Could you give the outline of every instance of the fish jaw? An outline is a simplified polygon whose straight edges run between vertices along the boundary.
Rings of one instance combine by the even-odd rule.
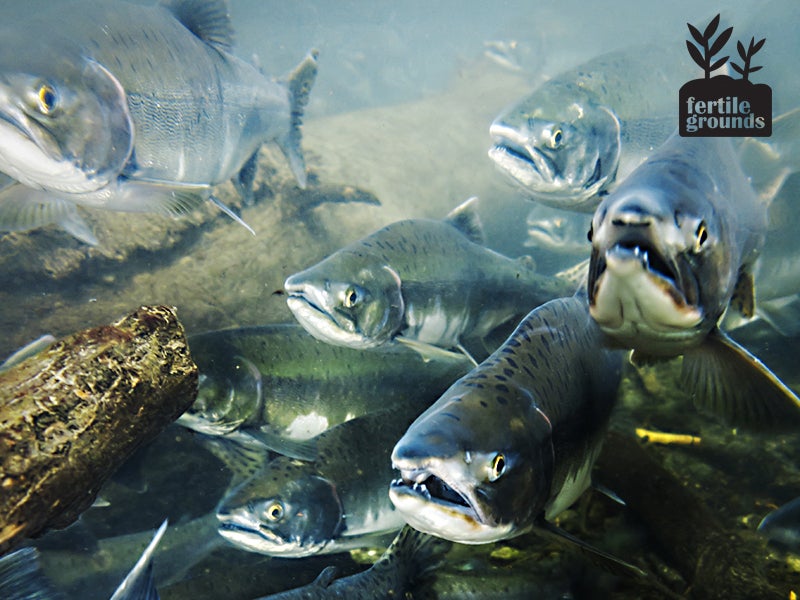
[[[183,426],[208,435],[223,435],[233,432],[242,425],[260,414],[263,406],[262,376],[259,370],[250,360],[238,355],[230,358],[225,365],[224,372],[211,370],[199,376],[197,397],[192,405],[177,421]]]
[[[279,456],[251,477],[232,489],[220,502],[216,510],[219,534],[233,544],[261,554],[290,557],[301,557],[319,553],[340,534],[343,523],[343,508],[333,482],[317,474],[312,464]]]
[[[59,191],[73,193],[93,191],[102,186],[104,182],[95,182],[71,161],[62,159],[43,149],[53,144],[49,142],[36,141],[36,137],[40,138],[48,134],[38,135],[7,110],[0,114],[0,170],[24,185],[36,189],[47,189],[52,182],[58,182]]]
[[[318,295],[313,288],[301,290],[293,289],[286,285],[288,307],[298,321],[312,336],[321,341],[331,344],[359,349],[372,347],[379,345],[356,330],[355,322],[344,315],[339,315],[335,318],[319,304],[315,300]]]
[[[70,71],[63,74],[64,80],[51,74],[33,75],[22,73],[10,73],[0,77],[0,170],[26,186],[36,189],[72,194],[86,194],[98,191],[117,179],[132,154],[134,134],[126,93],[117,79],[101,65],[91,60],[84,60],[64,68]],[[52,104],[45,108],[37,97],[47,88]]]
[[[233,545],[256,553],[291,558],[297,558],[309,556],[320,553],[330,540],[321,540],[316,542],[298,539],[286,539],[272,531],[263,527],[259,521],[246,511],[242,510],[223,515],[218,512],[217,516],[220,522],[218,532],[224,539]]]
[[[387,265],[380,263],[363,267],[357,264],[353,267],[349,264],[353,254],[345,249],[335,253],[315,266],[287,278],[284,285],[288,306],[300,324],[315,338],[330,344],[360,349],[375,347],[390,341],[400,328],[405,310],[405,302],[401,293],[402,282],[396,271]]]
[[[605,333],[631,347],[655,351],[665,345],[667,354],[676,353],[678,348],[694,343],[694,339],[703,333],[699,331],[704,321],[703,310],[680,289],[695,290],[695,284],[689,285],[684,277],[680,277],[678,269],[670,269],[666,272],[654,268],[657,251],[638,245],[630,247],[618,243],[601,254],[594,251],[591,258],[589,291],[590,297],[590,314]],[[659,260],[662,266],[668,263]]]
[[[464,544],[484,544],[513,536],[514,523],[496,523],[481,499],[475,476],[471,471],[464,455],[445,459],[429,458],[422,462],[398,457],[396,448],[392,465],[401,471],[401,476],[390,484],[389,495],[392,502],[409,525],[426,533]]]
[[[620,142],[619,133],[619,122],[614,114],[603,107],[584,108],[576,104],[569,107],[568,112],[575,120],[560,126],[542,120],[530,119],[536,125],[515,125],[506,123],[502,116],[493,122],[489,130],[494,143],[488,153],[495,166],[531,195],[534,200],[551,207],[591,213],[599,202],[599,195],[614,181],[619,163]],[[569,146],[556,149],[546,147],[548,132],[563,126],[564,135],[569,137]],[[586,129],[592,120],[595,125]]]

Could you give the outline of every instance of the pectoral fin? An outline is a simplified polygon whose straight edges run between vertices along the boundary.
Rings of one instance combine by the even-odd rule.
[[[800,398],[758,359],[719,330],[715,328],[701,346],[692,349],[684,353],[681,380],[685,389],[692,397],[696,405],[722,416],[730,425],[751,430],[782,431],[797,430],[800,425]]]
[[[578,550],[595,565],[615,575],[642,578],[649,577],[648,573],[632,564],[607,553],[574,536],[544,519],[540,519],[537,525],[536,533],[562,544],[567,543]]]
[[[477,365],[475,361],[463,347],[459,346],[460,352],[454,352],[434,345],[399,336],[394,339],[399,343],[403,344],[416,351],[426,362],[432,360],[457,360],[464,355],[472,362]]]
[[[0,188],[0,231],[25,231],[52,224],[56,224],[81,241],[92,246],[97,245],[98,241],[88,225],[78,213],[76,205],[70,201],[54,196],[49,192],[29,188],[18,183],[12,183]]]

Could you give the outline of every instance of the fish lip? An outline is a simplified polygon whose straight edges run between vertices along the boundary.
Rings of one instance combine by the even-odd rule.
[[[699,303],[699,284],[687,261],[678,256],[671,262],[647,244],[616,243],[605,250],[592,249],[588,287],[590,314],[606,333],[627,340],[634,348],[640,347],[642,341],[649,340],[647,350],[670,353],[690,337],[689,332],[695,331],[703,321],[704,312]],[[607,281],[617,281],[621,286],[619,291],[602,291],[612,284]],[[641,274],[646,278],[643,282],[636,279]],[[658,342],[655,347],[649,342]]]
[[[270,555],[293,557],[300,557],[312,555],[321,551],[326,545],[327,541],[307,543],[300,540],[287,540],[260,525],[253,526],[249,521],[244,523],[240,522],[240,518],[235,515],[226,516],[219,514],[217,516],[220,522],[217,529],[219,534],[228,541],[238,546],[242,546],[257,552]],[[266,542],[271,547],[267,549],[250,541],[253,538],[257,538]],[[246,543],[242,543],[242,538],[248,538]]]
[[[660,282],[663,289],[672,296],[676,304],[696,306],[699,300],[697,292],[697,286],[693,280],[688,269],[682,269],[678,261],[667,257],[653,244],[646,239],[622,238],[615,243],[602,254],[602,260],[597,263],[598,277],[608,266],[609,261],[622,261],[637,260],[650,277]]]
[[[351,330],[346,329],[326,310],[314,301],[307,292],[300,288],[293,290],[286,288],[287,296],[286,301],[290,310],[303,327],[314,337],[320,340],[334,345],[361,348],[371,346],[370,340],[355,330],[355,324],[344,315],[341,316],[351,325]]]
[[[420,497],[426,501],[459,513],[463,516],[472,519],[479,525],[491,527],[495,525],[494,521],[486,512],[479,502],[476,494],[471,489],[465,489],[431,463],[409,466],[399,466],[396,462],[394,467],[400,470],[400,477],[392,481],[390,485],[390,490],[398,491]],[[461,502],[451,501],[436,492],[442,493],[458,498]]]
[[[530,174],[537,174],[543,182],[552,184],[557,179],[557,170],[552,160],[541,151],[530,144],[527,138],[516,129],[500,123],[493,123],[490,127],[490,131],[494,144],[489,153],[495,163],[502,167],[500,157],[511,159],[516,166],[524,168]]]

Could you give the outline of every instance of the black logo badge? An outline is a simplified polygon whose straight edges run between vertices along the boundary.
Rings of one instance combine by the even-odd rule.
[[[687,39],[686,43],[690,56],[703,69],[704,77],[690,81],[682,86],[679,93],[679,131],[681,136],[719,137],[734,136],[766,137],[771,135],[772,125],[772,90],[767,84],[753,84],[749,79],[750,75],[763,67],[752,65],[753,56],[764,46],[765,38],[757,41],[752,37],[747,48],[741,41],[737,41],[737,50],[742,63],[729,62],[732,69],[741,76],[739,80],[724,74],[711,77],[711,73],[724,65],[730,57],[726,56],[714,61],[731,36],[734,27],[729,27],[713,39],[720,22],[719,14],[710,21],[702,33],[695,27],[687,22],[688,28],[695,43]]]

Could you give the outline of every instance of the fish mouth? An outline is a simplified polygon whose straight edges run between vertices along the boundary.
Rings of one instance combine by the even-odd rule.
[[[585,181],[579,181],[566,177],[557,164],[543,151],[533,146],[522,132],[501,123],[493,123],[489,129],[494,143],[487,153],[498,169],[507,175],[536,199],[545,204],[558,208],[566,208],[583,212],[594,210],[597,204],[596,196],[600,193],[605,181],[600,157],[596,157],[594,168]]]
[[[557,249],[566,245],[567,241],[567,232],[563,222],[559,222],[551,220],[544,220],[532,221],[527,221],[529,242],[525,245],[535,246],[539,246],[552,249]]]
[[[32,129],[22,114],[18,117],[3,108],[0,112],[0,171],[30,188],[56,191],[66,193],[83,193],[95,191],[102,185],[93,179],[71,160],[66,159],[51,149],[58,147],[49,132],[41,128]]]
[[[704,319],[699,303],[699,285],[687,262],[681,259],[670,260],[647,240],[630,238],[618,241],[605,251],[593,249],[590,261],[589,286],[590,314],[606,333],[622,338],[641,336],[659,338],[673,335],[680,337],[688,330],[695,328]]]
[[[539,150],[531,145],[526,136],[514,128],[500,123],[493,123],[490,127],[490,133],[495,144],[489,149],[489,155],[495,164],[525,186],[546,185],[553,185],[557,178],[557,169],[552,160]]]
[[[366,337],[355,330],[355,323],[344,315],[340,315],[342,323],[337,319],[316,300],[315,294],[304,289],[290,289],[286,287],[288,307],[302,327],[316,339],[330,344],[360,349],[375,345]]]
[[[480,544],[507,538],[512,525],[498,525],[487,511],[479,497],[480,492],[474,485],[460,484],[446,474],[446,468],[438,468],[432,464],[428,466],[412,466],[401,469],[395,462],[395,468],[400,468],[401,476],[391,482],[389,489],[390,499],[409,525],[421,531],[456,542],[468,544]]]
[[[220,522],[218,526],[218,533],[231,544],[250,551],[266,555],[296,558],[309,556],[319,553],[326,545],[328,541],[312,542],[300,540],[288,540],[276,534],[245,515],[235,514],[222,514],[218,513],[217,516]]]

